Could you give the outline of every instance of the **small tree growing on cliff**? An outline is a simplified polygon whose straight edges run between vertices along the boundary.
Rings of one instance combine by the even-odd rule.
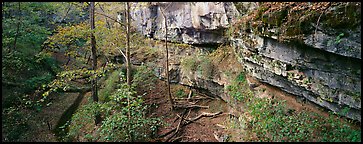
[[[173,99],[171,95],[170,88],[169,72],[169,68],[168,55],[167,38],[168,29],[167,28],[167,18],[164,12],[171,4],[172,3],[167,3],[169,4],[165,5],[165,8],[160,7],[160,9],[161,13],[164,18],[165,22],[164,20],[165,32],[165,41],[166,57],[166,71],[167,83],[168,95],[171,106],[171,109],[173,109],[174,105]]]

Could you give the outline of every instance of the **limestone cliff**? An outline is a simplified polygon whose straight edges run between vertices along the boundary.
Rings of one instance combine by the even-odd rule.
[[[162,14],[162,10],[164,11],[168,26],[168,40],[176,42],[182,42],[190,44],[199,44],[222,43],[224,42],[223,32],[234,19],[238,12],[232,3],[214,2],[179,2],[175,3],[155,3],[150,4],[145,7],[145,3],[133,3],[134,10],[131,15],[135,21],[133,23],[141,33],[149,37],[160,39],[165,39],[165,28],[164,23],[165,19]]]
[[[306,31],[301,31],[297,34],[282,35],[278,35],[277,31],[283,29],[265,25],[264,30],[253,29],[258,32],[247,31],[245,27],[239,30],[237,35],[232,38],[233,43],[236,52],[248,73],[263,82],[276,86],[285,91],[304,98],[326,108],[338,113],[342,113],[343,109],[349,110],[345,115],[350,118],[355,119],[360,121],[361,117],[361,44],[360,25],[352,26],[355,22],[360,24],[360,4],[356,3],[336,3],[327,6],[323,14],[316,18],[320,18],[321,27],[316,25],[315,20],[300,28]],[[355,13],[359,16],[359,19],[355,19],[349,26],[343,27],[336,27],[326,24],[336,17],[331,15],[342,15],[341,20],[350,15],[344,12],[353,12],[348,9],[356,9]],[[276,18],[266,13],[259,16],[268,20],[262,20],[262,25],[267,24]],[[281,41],[281,36],[289,36],[290,39],[286,41]],[[287,11],[295,7],[291,6],[286,8]],[[299,38],[290,38],[299,34]],[[288,14],[281,19],[288,19]],[[343,21],[335,21],[337,24]],[[305,21],[300,21],[300,23],[307,22]],[[261,11],[260,8],[255,11]]]
[[[133,6],[138,9],[132,13],[134,24],[141,33],[156,39],[164,39],[164,19],[159,10],[164,9],[168,25],[168,40],[190,44],[210,44],[223,43],[229,40],[234,48],[238,61],[248,74],[261,81],[277,87],[284,91],[306,99],[318,105],[356,120],[361,121],[361,62],[360,3],[283,3],[279,4],[273,3],[262,4],[246,2],[236,7],[233,3],[214,2],[208,3],[155,3],[141,8],[136,2]],[[186,73],[180,66],[180,60],[176,60],[174,64],[171,64],[170,71],[174,72],[175,82],[206,89],[213,94],[224,98],[223,88],[227,83],[222,77],[221,71],[214,72],[213,76],[209,78],[202,77],[195,73]],[[231,26],[235,35],[226,37],[225,30],[234,23],[240,23],[239,20],[247,20],[247,22]],[[186,56],[181,53],[177,57],[181,58]],[[193,55],[193,49],[189,54]]]

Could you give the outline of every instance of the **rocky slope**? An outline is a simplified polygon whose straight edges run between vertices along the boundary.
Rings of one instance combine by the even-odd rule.
[[[145,7],[140,7],[140,3],[134,3],[133,7],[138,9],[132,13],[134,24],[141,33],[152,38],[163,40],[165,35],[164,18],[161,13],[163,9],[168,22],[168,40],[175,42],[181,42],[189,44],[219,44],[229,40],[232,44],[239,63],[243,66],[247,73],[261,81],[277,87],[284,91],[306,99],[330,110],[361,122],[361,58],[360,9],[353,12],[359,19],[343,13],[352,13],[351,9],[360,8],[360,4],[354,3],[342,4],[338,3],[334,4],[329,3],[320,21],[320,26],[316,25],[316,19],[309,23],[305,24],[303,35],[299,35],[301,41],[281,41],[278,27],[267,27],[249,30],[247,24],[240,27],[234,27],[236,36],[225,38],[225,31],[228,26],[245,16],[251,16],[251,11],[256,10],[262,11],[260,6],[256,3],[243,3],[236,8],[233,3],[198,3],[152,3]],[[214,95],[227,99],[222,88],[229,82],[222,78],[226,74],[222,71],[214,71],[212,76],[207,78],[194,73],[187,73],[180,65],[181,59],[187,55],[181,52],[171,55],[172,60],[170,69],[174,81],[184,84],[204,89]],[[338,24],[333,25],[328,22],[344,23],[349,20],[360,25],[357,25],[337,28]],[[186,50],[175,50],[170,51],[188,51],[189,55],[196,55],[197,48]],[[348,17],[345,21],[337,21],[335,16],[342,16],[341,19]],[[262,20],[268,26],[271,19],[268,14],[267,22]],[[223,66],[217,63],[213,68]],[[267,16],[259,14],[263,19]],[[283,15],[281,20],[288,15]]]

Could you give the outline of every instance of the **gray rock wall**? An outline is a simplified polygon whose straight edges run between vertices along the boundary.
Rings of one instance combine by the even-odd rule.
[[[304,45],[298,45],[294,44],[290,45],[280,43],[271,38],[255,36],[251,35],[251,39],[258,44],[252,48],[241,39],[235,39],[233,43],[236,52],[244,66],[246,71],[252,76],[263,82],[268,83],[294,95],[303,97],[319,105],[338,113],[345,107],[349,107],[350,111],[345,115],[350,118],[360,120],[361,118],[360,114],[361,104],[360,96],[361,94],[361,87],[360,60],[326,52],[315,48]]]
[[[137,30],[146,36],[162,40],[165,39],[165,24],[164,26],[165,19],[160,10],[164,10],[165,16],[167,20],[168,28],[168,40],[175,42],[181,42],[191,44],[209,44],[224,43],[223,30],[227,28],[230,23],[233,22],[238,13],[233,3],[215,2],[166,2],[164,3],[155,3],[145,6],[145,3],[134,3],[133,6],[134,11],[132,11],[131,16],[133,19],[133,25],[137,27]]]
[[[267,29],[268,32],[273,32],[269,36],[265,35],[257,35],[247,31],[240,31],[238,36],[231,39],[233,45],[236,53],[248,74],[263,82],[273,85],[287,92],[304,98],[316,104],[340,114],[356,120],[361,121],[361,39],[360,25],[356,29],[348,28],[333,29],[326,27],[319,27],[314,31],[305,35],[301,41],[279,42],[274,29]],[[340,9],[341,5],[327,9],[334,14]],[[348,113],[342,113],[343,109],[349,109]],[[311,27],[317,27],[313,23]]]

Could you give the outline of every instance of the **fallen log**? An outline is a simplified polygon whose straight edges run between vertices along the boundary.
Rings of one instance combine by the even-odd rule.
[[[181,116],[180,121],[178,125],[174,134],[168,138],[165,142],[167,142],[168,141],[178,133],[182,122],[183,122],[184,116],[186,112],[186,108],[182,114],[182,118]],[[190,109],[189,112],[190,114]]]

